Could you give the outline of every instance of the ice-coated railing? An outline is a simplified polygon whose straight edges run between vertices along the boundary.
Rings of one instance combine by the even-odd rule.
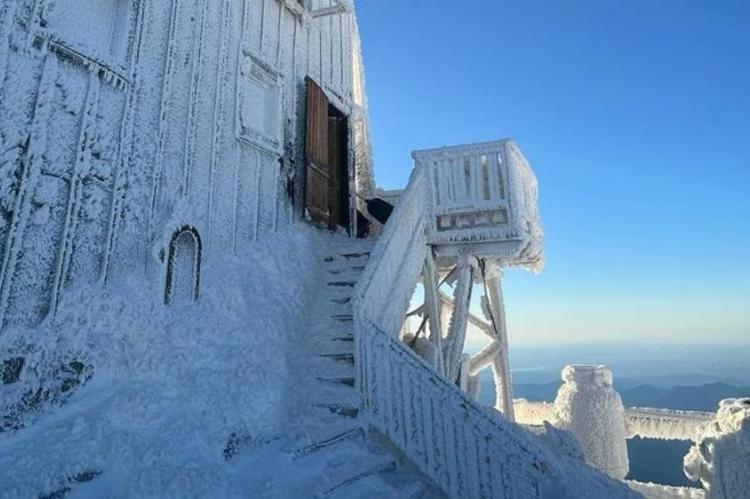
[[[701,426],[711,421],[716,417],[716,413],[695,411],[684,411],[665,409],[631,407],[625,409],[625,415],[626,427],[629,433],[629,438],[637,437],[667,440],[694,440]]]
[[[369,425],[375,428],[393,443],[432,480],[452,497],[520,498],[540,498],[542,464],[529,442],[524,442],[517,432],[509,431],[509,423],[479,406],[456,387],[440,376],[394,336],[384,332],[371,323],[360,323],[359,365],[363,383],[360,384],[363,416]]]
[[[700,427],[714,419],[716,414],[711,412],[689,411],[649,408],[630,407],[625,409],[625,422],[628,438],[639,437],[652,439],[671,440],[693,440],[698,433]],[[553,422],[555,413],[555,404],[547,402],[535,402],[522,399],[518,399],[513,402],[518,421],[526,424],[539,425],[546,421]]]
[[[627,452],[624,440],[636,437],[667,440],[690,440],[693,445],[684,460],[684,471],[689,480],[701,482],[703,488],[689,487],[677,487],[628,481],[629,486],[649,499],[673,499],[682,498],[733,499],[737,497],[750,497],[746,492],[750,489],[750,452],[747,447],[750,440],[750,398],[722,400],[718,412],[709,412],[630,407],[623,407],[618,394],[613,390],[611,374],[605,366],[567,366],[563,372],[563,384],[554,403],[516,400],[514,404],[517,422],[530,425],[540,425],[546,422],[572,432],[582,446],[587,461],[603,470],[613,458],[625,463],[619,478],[623,478],[627,472]],[[609,375],[604,384],[590,382],[580,376],[574,379],[565,373],[578,371],[596,371]],[[606,391],[616,403],[606,408],[601,402]],[[624,432],[601,431],[603,427],[611,427],[614,423],[618,423]],[[611,456],[613,449],[619,449],[623,454]]]
[[[426,250],[426,212],[429,193],[425,193],[426,179],[423,169],[415,169],[412,173],[409,183],[371,253],[369,262],[362,275],[355,291],[356,312],[363,318],[379,325],[383,330],[395,333],[400,329],[410,299],[422,268]]]

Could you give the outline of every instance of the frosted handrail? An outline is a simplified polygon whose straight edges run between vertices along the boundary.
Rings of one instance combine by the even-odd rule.
[[[437,484],[452,497],[531,498],[539,497],[541,474],[544,466],[538,458],[532,442],[525,441],[522,433],[509,431],[509,423],[469,399],[457,388],[439,375],[399,341],[370,323],[362,323],[360,327],[359,369],[364,381],[359,386],[365,420],[402,450],[406,456]]]
[[[693,440],[701,426],[713,420],[717,414],[709,412],[684,411],[664,409],[630,407],[626,409],[625,414],[626,426],[631,438],[636,436],[647,438],[670,440]]]
[[[638,437],[667,440],[693,440],[702,425],[713,420],[717,414],[711,412],[691,411],[651,408],[630,407],[625,409],[625,419],[628,438]],[[537,425],[541,424],[545,421],[554,422],[555,412],[555,404],[546,402],[534,402],[523,399],[516,399],[514,403],[517,421],[524,424]]]

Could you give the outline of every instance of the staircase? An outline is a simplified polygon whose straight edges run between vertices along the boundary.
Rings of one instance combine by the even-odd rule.
[[[394,448],[383,439],[364,430],[359,419],[359,395],[355,388],[355,356],[353,302],[354,289],[369,259],[372,244],[367,241],[337,240],[321,263],[322,277],[314,308],[316,317],[310,317],[304,353],[306,357],[303,392],[308,400],[310,409],[301,422],[299,445],[293,452],[292,461],[298,467],[318,466],[322,468],[307,493],[317,498],[343,499],[364,498],[424,499],[443,498],[443,494]]]
[[[363,242],[350,243],[327,256],[322,263],[324,291],[318,299],[319,303],[317,308],[324,318],[312,340],[310,352],[315,358],[313,362],[315,379],[319,386],[317,391],[324,396],[314,405],[328,410],[332,413],[345,418],[356,418],[358,414],[358,395],[355,390],[353,299],[354,288],[369,259],[371,244]]]

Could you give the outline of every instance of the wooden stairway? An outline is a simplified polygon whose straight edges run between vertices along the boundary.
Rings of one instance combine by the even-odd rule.
[[[354,241],[337,247],[324,258],[321,267],[322,280],[314,309],[317,317],[310,317],[306,352],[308,356],[305,388],[313,410],[306,425],[312,430],[306,433],[306,443],[293,452],[293,460],[303,466],[307,462],[326,463],[311,493],[315,498],[348,499],[382,497],[405,499],[424,499],[445,497],[423,475],[376,435],[367,433],[358,419],[359,397],[355,387],[355,361],[353,297],[355,287],[369,259],[371,244],[364,241]]]
[[[321,313],[325,315],[323,327],[318,329],[311,345],[311,353],[318,359],[314,363],[316,380],[320,386],[320,391],[326,396],[315,405],[328,409],[332,413],[345,417],[353,418],[358,415],[358,402],[355,388],[353,298],[354,289],[369,259],[370,245],[360,242],[354,247],[335,251],[324,259],[322,266],[325,283],[323,303],[320,307]]]

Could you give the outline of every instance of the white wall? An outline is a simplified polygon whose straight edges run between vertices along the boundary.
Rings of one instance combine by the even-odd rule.
[[[249,244],[301,219],[303,193],[304,79],[308,74],[324,88],[334,104],[353,117],[353,151],[361,191],[369,187],[370,158],[358,36],[353,13],[316,18],[303,14],[295,0],[111,0],[100,9],[91,10],[88,2],[64,0],[11,0],[0,7],[0,226],[0,321],[3,326],[32,326],[57,306],[66,288],[73,282],[117,281],[122,276],[144,271],[155,297],[163,291],[163,244],[177,224],[191,224],[201,232],[208,261],[220,250],[240,256]],[[243,124],[254,123],[253,112],[258,102],[252,75],[261,71],[272,85],[278,82],[278,119],[264,118],[265,129],[280,125],[276,143],[264,144]],[[328,6],[333,0],[314,0],[313,9]],[[294,205],[287,193],[287,184],[294,185]]]

